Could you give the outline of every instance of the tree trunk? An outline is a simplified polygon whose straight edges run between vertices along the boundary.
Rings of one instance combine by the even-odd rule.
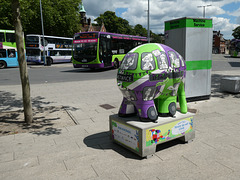
[[[20,5],[19,0],[12,0],[13,19],[15,30],[16,41],[18,57],[19,66],[21,82],[22,84],[22,92],[23,100],[24,116],[25,122],[28,124],[32,123],[33,119],[32,110],[31,98],[30,91],[30,86],[27,68],[27,63],[25,59],[24,44],[24,40],[20,18]]]

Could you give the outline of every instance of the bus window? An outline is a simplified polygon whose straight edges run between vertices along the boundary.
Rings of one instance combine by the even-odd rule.
[[[130,53],[126,54],[121,64],[120,69],[127,70],[135,70],[137,67],[138,58],[138,54],[136,53]]]
[[[14,49],[8,49],[8,57],[12,58],[17,56],[16,55],[16,54]]]
[[[113,39],[112,40],[111,44],[112,46],[112,53],[114,54],[118,54],[118,45],[117,40]]]
[[[6,42],[16,42],[15,39],[15,34],[13,33],[6,33]]]
[[[173,51],[169,51],[168,54],[170,59],[171,65],[171,67],[178,68],[180,67],[180,62],[179,57],[178,59],[176,55]]]
[[[147,53],[142,53],[141,58],[141,66],[142,70],[154,70],[155,68],[155,61],[152,53],[146,52]]]
[[[27,36],[26,38],[26,42],[32,42],[39,43],[39,37],[37,36]]]
[[[58,51],[56,51],[55,56],[60,56],[60,52]]]
[[[43,44],[43,37],[41,37],[41,45],[45,45],[46,47],[48,44],[48,42],[45,37],[44,39],[44,43],[46,44]]]
[[[38,49],[26,49],[26,55],[29,56],[40,56],[40,50]]]
[[[49,56],[54,56],[54,54],[53,50],[49,50]]]
[[[168,69],[168,60],[165,52],[161,51],[159,51],[158,49],[153,51],[152,52],[157,59],[159,69],[161,70],[166,69]]]
[[[124,42],[121,42],[121,40],[118,44],[119,50],[119,54],[125,54],[125,48],[124,50],[125,46]]]
[[[0,42],[5,42],[4,33],[0,32]]]
[[[0,49],[0,58],[6,58],[6,50],[4,49]]]
[[[127,42],[126,40],[125,51],[126,53],[130,51],[132,48],[133,50],[133,42],[129,40]]]
[[[185,66],[184,60],[182,56],[178,53],[178,54],[181,64],[182,67]]]

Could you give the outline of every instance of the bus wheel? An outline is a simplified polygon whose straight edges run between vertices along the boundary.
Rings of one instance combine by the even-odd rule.
[[[0,69],[6,68],[7,66],[6,62],[4,61],[0,61]]]
[[[147,111],[148,118],[153,121],[157,120],[158,119],[158,115],[156,110],[152,105]]]
[[[169,111],[170,116],[172,116],[173,117],[176,113],[176,103],[175,102],[171,102],[169,105],[168,109]]]
[[[48,66],[51,66],[52,62],[53,64],[53,59],[51,58],[47,58],[47,62],[46,62]]]
[[[117,58],[114,60],[114,65],[112,66],[116,69],[119,68],[119,62]]]

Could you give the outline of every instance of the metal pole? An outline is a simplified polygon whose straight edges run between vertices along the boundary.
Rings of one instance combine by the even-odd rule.
[[[205,8],[213,5],[205,5],[203,6],[197,6],[199,9],[199,7],[203,7],[203,18],[205,18]]]
[[[150,25],[149,20],[151,18],[149,18],[150,4],[149,0],[148,1],[148,43],[150,43],[150,28],[149,25],[150,27],[149,23]]]
[[[203,6],[203,18],[205,18],[205,7],[207,6]]]
[[[40,1],[40,6],[41,20],[42,29],[43,39],[43,43],[44,49],[43,47],[44,61],[44,66],[46,66],[47,65],[46,60],[45,48],[45,44],[44,33],[43,18],[42,13],[42,7],[41,0]]]

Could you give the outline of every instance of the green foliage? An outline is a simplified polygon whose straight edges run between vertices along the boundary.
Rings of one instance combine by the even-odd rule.
[[[78,11],[78,7],[81,0],[41,0],[42,4],[43,19],[44,25],[44,33],[47,35],[64,36],[69,37],[73,37],[74,33],[79,32],[80,28],[80,16]],[[40,7],[40,0],[20,0],[21,12],[21,18],[24,34],[42,34],[41,22]],[[12,16],[11,1],[7,0],[0,0],[0,25],[1,29],[14,29],[12,20]]]
[[[136,24],[134,28],[135,34],[135,35],[142,36],[148,37],[147,36],[147,31],[142,25],[138,24],[137,25]]]
[[[236,39],[240,39],[240,26],[239,26],[233,30],[232,36]]]
[[[132,29],[128,21],[120,17],[117,17],[115,13],[115,12],[110,11],[106,11],[104,14],[100,14],[100,16],[94,20],[97,22],[100,26],[103,22],[108,32],[124,34],[130,34],[132,33]]]
[[[0,3],[0,28],[3,29],[8,29],[13,30],[14,28],[12,20],[13,18],[11,5],[11,1],[7,0],[1,0]]]
[[[100,14],[100,16],[94,20],[98,23],[98,24],[100,27],[103,22],[108,32],[124,34],[135,35],[147,37],[147,30],[142,25],[138,24],[133,27],[130,26],[128,21],[120,17],[117,17],[115,13],[115,12],[110,11],[106,11],[104,14]],[[162,38],[163,36],[159,34],[159,35],[152,32],[150,33],[151,37],[151,42],[155,42],[162,43]]]
[[[164,45],[164,34],[157,34],[150,32],[151,40],[152,43],[163,43]]]
[[[79,32],[80,30],[80,16],[78,7],[82,0],[41,0],[42,4],[43,17],[44,27],[44,31],[45,35],[64,36],[69,37],[73,37],[74,33]],[[106,11],[97,18],[95,19],[100,27],[103,22],[108,32],[136,35],[143,36],[147,37],[147,30],[142,25],[138,24],[133,27],[129,25],[129,22],[125,19],[116,16],[115,12],[110,11]],[[21,19],[23,30],[26,34],[42,34],[41,20],[40,9],[40,0],[19,0],[21,8]],[[12,19],[12,11],[11,4],[12,4],[10,0],[0,0],[0,29],[14,29]],[[151,32],[151,42],[162,42],[161,35],[158,35]]]

